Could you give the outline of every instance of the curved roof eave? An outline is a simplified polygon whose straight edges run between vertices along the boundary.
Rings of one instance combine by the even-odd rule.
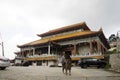
[[[49,42],[50,41],[56,41],[68,39],[74,38],[87,36],[92,35],[96,35],[98,33],[96,31],[92,32],[94,31],[84,31],[82,32],[75,32],[70,34],[60,35],[62,36],[57,36],[49,38],[41,39],[28,43],[27,43],[23,45],[17,46],[20,47],[18,48],[31,46],[38,45]]]
[[[85,30],[90,30],[88,26],[87,26],[85,22],[80,22],[82,23],[79,23],[67,26],[56,29],[52,30],[49,31],[41,34],[37,34],[37,36],[42,37],[55,34],[58,33],[66,32],[67,31],[77,29],[83,28]]]

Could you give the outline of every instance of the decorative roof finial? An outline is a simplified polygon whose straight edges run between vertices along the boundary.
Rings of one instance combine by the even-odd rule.
[[[103,31],[102,27],[100,27],[99,31]]]

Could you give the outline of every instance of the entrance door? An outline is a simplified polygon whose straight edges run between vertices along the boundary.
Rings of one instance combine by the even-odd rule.
[[[71,53],[71,51],[65,51],[65,54],[73,55]]]

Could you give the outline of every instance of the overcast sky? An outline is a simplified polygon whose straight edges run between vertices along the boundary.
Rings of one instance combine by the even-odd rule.
[[[0,0],[0,33],[2,37],[2,41],[0,38],[0,42],[3,41],[4,43],[5,56],[12,59],[15,56],[14,53],[15,52],[19,50],[16,46],[17,45],[23,44],[27,42],[30,42],[35,40],[40,39],[36,34],[39,34],[53,29],[58,28],[69,25],[85,21],[90,29],[93,30],[99,30],[101,26],[103,29],[103,31],[107,39],[111,34],[116,34],[120,29],[120,0]],[[0,55],[2,55],[1,46],[0,47]]]

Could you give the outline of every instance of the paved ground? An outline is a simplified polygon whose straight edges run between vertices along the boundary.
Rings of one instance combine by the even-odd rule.
[[[0,80],[120,80],[120,73],[118,73],[102,70],[104,69],[91,69],[93,68],[86,69],[82,69],[79,67],[72,67],[72,75],[70,76],[66,76],[66,75],[62,73],[61,68],[62,67],[53,67],[41,66],[37,66],[21,67],[17,67],[14,66],[10,67],[5,70],[0,70]]]

